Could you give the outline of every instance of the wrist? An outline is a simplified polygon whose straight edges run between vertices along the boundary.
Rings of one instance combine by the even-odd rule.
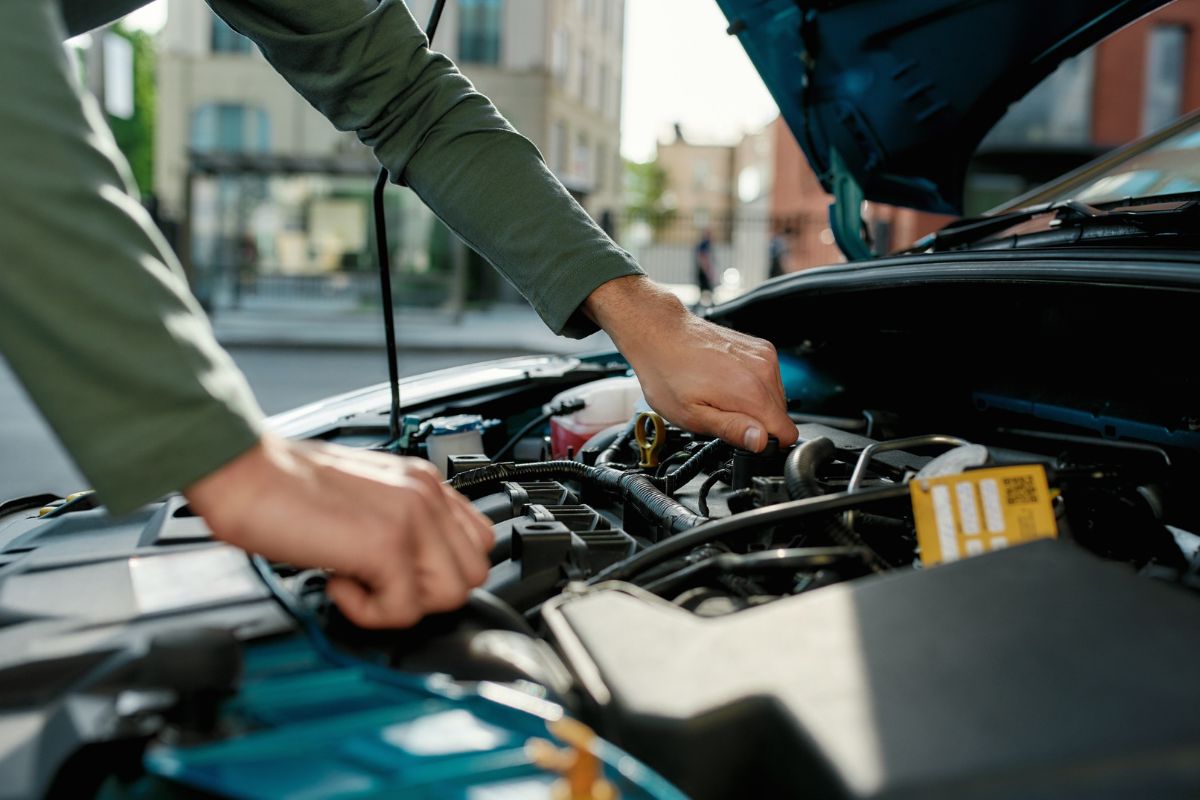
[[[183,493],[194,512],[203,518],[218,538],[248,548],[251,543],[241,541],[239,520],[244,519],[250,506],[263,496],[265,477],[277,464],[282,454],[280,444],[273,436],[265,435],[250,449],[183,489]]]
[[[584,313],[610,336],[620,351],[629,357],[629,348],[637,349],[637,345],[652,333],[685,321],[692,315],[673,293],[655,283],[644,275],[634,275],[615,279],[604,283],[590,294],[583,306]]]

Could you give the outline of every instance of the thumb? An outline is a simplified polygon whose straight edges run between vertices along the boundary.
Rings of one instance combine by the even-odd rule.
[[[697,432],[715,436],[735,447],[759,453],[766,447],[767,433],[764,425],[752,417],[741,413],[725,411],[710,407],[700,407],[694,413]]]

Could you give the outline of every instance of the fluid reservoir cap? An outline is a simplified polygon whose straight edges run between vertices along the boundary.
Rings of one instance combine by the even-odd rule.
[[[429,436],[437,436],[476,432],[481,432],[487,428],[497,424],[497,420],[484,421],[480,415],[473,415],[464,414],[437,418],[429,420],[430,429]]]

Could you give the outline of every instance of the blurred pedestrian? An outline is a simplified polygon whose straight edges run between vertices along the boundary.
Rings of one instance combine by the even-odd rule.
[[[775,278],[781,276],[787,272],[786,263],[790,248],[789,240],[791,235],[790,226],[783,229],[777,228],[769,243],[769,265],[768,278]]]
[[[716,277],[716,268],[713,251],[712,232],[711,228],[705,226],[693,251],[694,270],[696,283],[699,289],[699,306],[710,306],[713,302],[713,293],[717,284]]]

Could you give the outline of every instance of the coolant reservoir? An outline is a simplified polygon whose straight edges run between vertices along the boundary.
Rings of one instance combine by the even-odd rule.
[[[568,390],[554,397],[546,407],[546,411],[564,401],[582,400],[586,403],[582,409],[571,414],[552,418],[550,423],[552,456],[557,459],[567,458],[569,453],[577,453],[592,436],[614,425],[628,422],[640,405],[644,407],[643,392],[636,377],[616,377],[596,381]]]

